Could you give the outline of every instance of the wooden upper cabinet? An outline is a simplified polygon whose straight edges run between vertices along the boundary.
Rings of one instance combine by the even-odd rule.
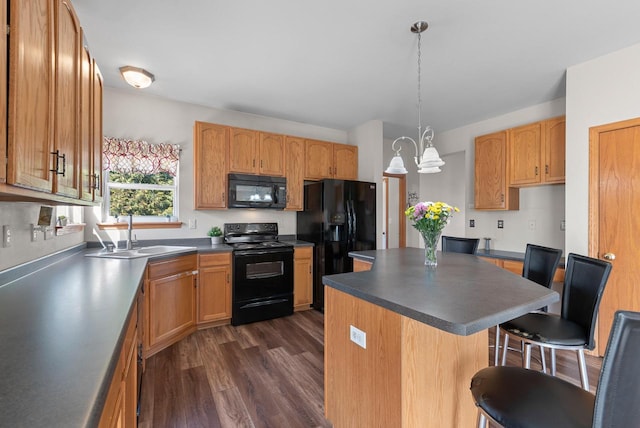
[[[259,152],[258,156],[259,164],[259,174],[273,176],[284,176],[284,143],[285,137],[283,135],[260,132],[259,135]]]
[[[541,163],[542,131],[541,123],[540,122],[518,127],[509,130],[510,176],[509,184],[514,185],[539,184],[541,181],[542,172],[540,167]]]
[[[230,128],[229,157],[229,172],[236,173],[240,173],[253,174],[257,173],[259,166],[257,162],[256,155],[259,149],[259,145],[258,132],[252,130],[237,128]]]
[[[285,175],[287,182],[287,199],[286,210],[292,210],[299,211],[303,210],[304,175],[305,155],[305,141],[301,138],[287,136],[285,139]]]
[[[7,67],[0,67],[0,117],[6,118],[7,96]],[[6,159],[7,155],[6,151],[7,147],[7,124],[6,120],[2,120],[0,124],[0,159]],[[7,0],[0,0],[0,25],[6,26],[7,22]],[[7,37],[0,37],[0,57],[7,59]],[[0,166],[0,183],[6,182],[6,168]]]
[[[327,178],[343,179],[348,180],[357,180],[357,173],[358,155],[357,146],[314,140],[306,140],[305,157],[305,174],[304,178],[308,180],[319,180]]]
[[[306,140],[305,145],[305,174],[304,178],[308,180],[320,180],[326,178],[333,178],[333,143],[315,140]]]
[[[92,98],[91,93],[93,89],[93,81],[92,62],[90,54],[86,46],[82,51],[80,72],[81,70],[81,83],[80,122],[80,177],[81,199],[88,201],[93,201],[93,171],[92,167],[93,157],[93,146],[92,123],[93,119],[92,110]]]
[[[550,119],[543,122],[544,142],[543,146],[544,160],[545,161],[543,174],[544,182],[549,183],[565,183],[565,158],[566,154],[565,131],[566,120],[564,116]]]
[[[518,187],[545,184],[564,183],[565,179],[565,117],[559,117],[526,125],[509,130],[510,170],[510,185]]]
[[[229,161],[229,172],[235,173],[256,174],[274,176],[284,176],[284,136],[280,135],[239,128],[230,128]]]
[[[52,166],[54,106],[54,10],[57,4],[48,0],[34,0],[30,1],[12,2],[10,11],[11,33],[9,40],[9,61],[10,65],[9,78],[8,145],[7,183],[17,186],[50,192],[52,191]]]
[[[357,180],[358,174],[358,146],[339,144],[333,144],[333,177],[337,179],[352,180]]]
[[[53,173],[54,183],[53,192],[61,195],[79,198],[80,187],[78,170],[80,149],[80,67],[82,44],[82,32],[79,21],[69,0],[56,0],[56,16],[55,82],[55,109],[54,148],[59,154],[57,161],[54,160],[54,170],[57,162],[57,171]]]
[[[102,158],[104,137],[103,136],[103,79],[99,68],[95,60],[92,60],[92,72],[93,76],[92,83],[92,122],[91,126],[92,130],[92,149],[93,157],[91,170],[93,178],[92,182],[93,198],[93,202],[101,202],[103,195],[103,186],[105,182],[102,172]]]
[[[229,127],[201,122],[196,122],[194,128],[194,179],[195,209],[208,209],[225,208],[227,204],[226,194],[227,190],[227,155],[229,143]]]
[[[480,136],[475,139],[475,209],[486,210],[517,210],[519,206],[519,196],[518,189],[508,187],[508,168],[507,131],[501,131],[496,133]]]

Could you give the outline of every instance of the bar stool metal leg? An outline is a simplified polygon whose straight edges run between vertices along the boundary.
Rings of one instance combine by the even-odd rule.
[[[589,384],[586,364],[584,351],[585,350],[582,349],[578,350],[578,360],[580,371],[580,375],[583,389],[584,389],[589,392]]]
[[[483,413],[481,412],[483,411],[478,410],[478,416],[477,420],[478,422],[477,427],[480,428],[486,428],[487,426],[487,419]]]
[[[500,341],[500,328],[498,324],[496,327],[495,337],[494,350],[495,350],[494,355],[494,366],[498,366],[499,359]]]

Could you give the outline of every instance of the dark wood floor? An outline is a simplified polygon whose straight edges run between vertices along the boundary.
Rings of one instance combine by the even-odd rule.
[[[147,369],[143,377],[141,411],[139,422],[140,428],[187,427],[301,427],[331,427],[330,423],[324,419],[323,392],[323,314],[312,310],[297,313],[289,317],[235,327],[223,326],[199,331],[147,360]],[[579,378],[575,353],[560,351],[558,355],[558,376],[579,385]],[[592,391],[595,391],[602,359],[588,356],[587,361]],[[509,351],[507,365],[520,365],[520,355]],[[540,369],[539,363],[533,360],[532,369]],[[489,361],[493,361],[493,348],[489,352]],[[493,330],[489,330],[490,341],[493,342]]]

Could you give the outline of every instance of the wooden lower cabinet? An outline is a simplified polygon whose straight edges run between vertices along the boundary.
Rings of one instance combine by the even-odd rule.
[[[146,318],[144,341],[144,354],[146,358],[175,343],[195,331],[196,325],[196,292],[197,270],[197,255],[193,254],[166,260],[154,261],[148,263],[145,282]]]
[[[494,258],[486,257],[479,257],[486,261],[511,272],[517,275],[522,275],[524,263],[521,261]],[[562,267],[558,267],[554,276],[553,282],[563,282],[564,280],[565,269]]]
[[[294,311],[309,309],[313,301],[313,247],[302,247],[295,248],[294,257]]]
[[[131,311],[131,318],[128,324],[123,344],[107,395],[101,418],[98,427],[103,428],[128,428],[137,426],[137,401],[138,395],[137,380],[138,336],[138,302]]]
[[[198,295],[198,314],[197,323],[200,325],[214,322],[218,324],[230,320],[231,314],[231,277],[232,273],[231,266],[231,253],[220,253],[218,254],[203,254],[198,256],[198,270],[199,274]]]

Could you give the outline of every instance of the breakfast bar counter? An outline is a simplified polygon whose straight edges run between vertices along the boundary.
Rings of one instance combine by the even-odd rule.
[[[325,292],[325,406],[327,418],[338,428],[356,424],[360,426],[441,427],[473,426],[476,416],[475,408],[469,392],[469,382],[475,372],[488,365],[488,328],[559,300],[559,294],[472,255],[439,252],[437,269],[429,269],[424,266],[424,249],[406,248],[351,253],[374,261],[370,271],[324,276]]]

